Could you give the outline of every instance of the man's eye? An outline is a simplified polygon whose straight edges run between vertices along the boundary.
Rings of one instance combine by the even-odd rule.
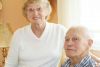
[[[77,38],[72,38],[73,42],[74,41],[80,40]]]
[[[65,41],[69,41],[69,39],[65,39]]]

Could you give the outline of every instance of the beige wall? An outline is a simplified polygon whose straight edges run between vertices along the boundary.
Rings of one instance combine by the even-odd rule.
[[[70,18],[69,17],[69,0],[57,0],[58,12],[58,23],[62,24],[63,25],[67,28],[69,23],[68,23]]]
[[[3,17],[3,22],[8,23],[9,23],[10,27],[11,27],[12,31],[16,30],[17,28],[22,26],[28,23],[26,21],[22,14],[22,9],[23,1],[25,0],[3,0],[3,12],[2,19]]]

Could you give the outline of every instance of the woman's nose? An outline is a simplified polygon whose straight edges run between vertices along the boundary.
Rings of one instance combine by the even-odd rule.
[[[38,11],[36,10],[34,10],[33,13],[33,15],[37,16],[38,15]]]

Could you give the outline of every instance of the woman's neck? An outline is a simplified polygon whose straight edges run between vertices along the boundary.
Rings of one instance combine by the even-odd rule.
[[[43,23],[39,24],[32,24],[31,28],[34,34],[39,38],[42,34],[46,26],[46,23]]]

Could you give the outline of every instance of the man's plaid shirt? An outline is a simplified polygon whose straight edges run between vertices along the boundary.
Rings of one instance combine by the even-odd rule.
[[[83,58],[81,62],[78,64],[74,65],[74,67],[96,67],[95,64],[96,66],[96,61],[92,59],[90,55],[87,55],[87,56]],[[65,64],[61,66],[63,67],[70,67],[71,63],[70,59],[69,58],[65,63]],[[100,66],[99,65],[99,67],[100,67]]]

